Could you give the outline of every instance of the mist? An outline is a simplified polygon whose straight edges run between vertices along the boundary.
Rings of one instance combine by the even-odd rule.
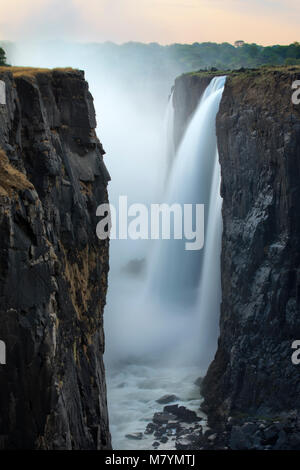
[[[149,420],[157,408],[156,400],[162,394],[181,389],[186,377],[187,386],[181,391],[180,402],[199,412],[198,390],[193,383],[199,375],[203,375],[214,353],[215,343],[211,345],[207,341],[202,349],[202,363],[199,357],[199,319],[197,285],[194,302],[188,301],[189,294],[183,293],[183,301],[176,302],[176,292],[167,285],[169,256],[165,249],[171,240],[116,240],[110,241],[110,268],[107,299],[104,315],[105,334],[106,338],[105,355],[111,427],[114,446],[118,448],[131,448],[124,437],[127,432],[143,431],[145,413]],[[94,101],[97,120],[97,133],[106,152],[105,162],[111,177],[109,185],[109,202],[118,209],[119,196],[127,196],[128,204],[135,203],[149,204],[166,202],[168,184],[180,185],[180,172],[186,167],[188,180],[193,169],[183,163],[190,152],[190,143],[182,152],[179,176],[179,182],[170,178],[175,158],[172,135],[174,115],[170,98],[171,90],[176,76],[187,69],[186,64],[178,64],[172,55],[172,50],[164,49],[164,61],[160,60],[161,49],[155,44],[147,46],[135,43],[119,46],[111,43],[99,44],[77,44],[69,42],[41,41],[23,41],[13,45],[9,50],[9,60],[12,65],[44,67],[72,67],[84,70]],[[179,265],[193,259],[193,266],[199,257],[190,251],[188,258],[180,256],[172,265],[174,270],[171,279],[176,279],[176,272],[181,273]],[[160,282],[159,295],[152,288],[154,276]],[[130,416],[120,412],[120,402],[126,410],[136,409]],[[199,276],[193,273],[188,277],[192,280],[194,291]],[[179,276],[176,291],[185,285]],[[155,262],[157,254],[162,248],[161,262]],[[197,122],[192,141],[197,141]],[[206,322],[202,327],[205,341]],[[196,178],[194,186],[197,194],[198,182]],[[169,290],[168,301],[164,299]]]

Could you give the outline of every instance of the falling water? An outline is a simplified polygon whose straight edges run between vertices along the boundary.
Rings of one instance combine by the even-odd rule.
[[[221,298],[221,280],[220,265],[221,249],[222,227],[222,199],[220,193],[220,187],[221,177],[218,150],[216,151],[209,205],[209,211],[206,235],[206,244],[204,254],[197,305],[197,311],[200,313],[196,317],[195,337],[192,342],[198,346],[196,357],[199,358],[199,367],[205,370],[213,359],[217,346],[217,339],[219,335],[219,317]]]
[[[178,202],[183,208],[183,204],[205,204],[205,245],[203,250],[193,251],[185,250],[185,240],[162,240],[158,243],[154,253],[149,283],[151,292],[162,302],[180,302],[184,304],[192,304],[197,301],[200,277],[203,267],[203,260],[211,243],[208,239],[215,235],[209,231],[209,221],[212,217],[210,213],[214,205],[214,200],[219,192],[219,188],[214,188],[215,193],[211,194],[216,164],[217,147],[215,125],[215,121],[225,83],[226,77],[214,77],[206,89],[201,99],[197,109],[188,127],[175,159],[170,178],[165,199],[169,206]],[[216,286],[217,279],[205,279],[207,274],[203,273],[202,282],[210,282]],[[212,257],[219,260],[218,256],[212,253]]]
[[[111,309],[117,313],[119,358],[108,374],[108,394],[110,410],[110,422],[114,445],[118,449],[149,449],[152,445],[151,436],[146,435],[138,442],[126,438],[126,434],[133,432],[143,432],[154,413],[163,409],[156,400],[166,393],[177,394],[179,404],[197,412],[203,419],[202,423],[205,427],[205,418],[199,409],[199,390],[194,383],[197,377],[203,376],[216,348],[220,302],[220,254],[222,223],[221,219],[220,172],[217,149],[215,121],[225,82],[225,77],[219,77],[212,80],[207,88],[189,125],[177,154],[173,156],[165,199],[168,204],[179,203],[204,203],[206,212],[204,249],[197,251],[185,251],[184,240],[161,240],[154,242],[154,255],[149,257],[151,269],[146,280],[147,299],[141,284],[142,280],[131,281],[126,276],[123,294],[119,286],[112,296]],[[169,102],[166,122],[173,123],[172,102]],[[170,126],[166,126],[167,152],[171,142]],[[166,445],[166,449],[173,449],[174,443],[170,440]],[[115,326],[108,331],[116,331]]]
[[[169,177],[171,168],[174,158],[175,154],[174,135],[174,115],[173,94],[173,90],[170,96],[165,115],[164,123],[165,137],[165,145],[166,167],[167,172],[166,179],[166,183]]]

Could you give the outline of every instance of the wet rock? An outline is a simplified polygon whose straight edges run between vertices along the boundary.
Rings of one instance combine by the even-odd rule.
[[[157,424],[166,424],[171,420],[173,420],[177,417],[175,415],[164,411],[165,412],[159,412],[154,414],[153,418],[153,422]]]
[[[286,450],[289,446],[289,445],[286,432],[284,430],[280,430],[279,435],[278,433],[278,438],[273,448],[275,449],[273,450]]]
[[[179,405],[177,404],[173,405],[168,405],[163,408],[164,412],[166,413],[170,413],[174,415],[176,418],[177,416],[177,414]]]
[[[195,450],[199,449],[200,445],[200,437],[198,433],[192,433],[184,435],[183,435],[178,438],[175,444],[177,450]]]
[[[155,424],[151,423],[149,423],[146,428],[145,433],[146,434],[153,434],[153,433],[155,430],[157,426]]]
[[[164,412],[171,413],[177,417],[178,419],[187,423],[192,423],[198,421],[199,421],[199,419],[194,411],[192,411],[183,406],[173,405],[168,405],[164,407]]]
[[[143,433],[141,432],[136,432],[134,433],[126,434],[125,437],[132,440],[141,440],[143,437]]]
[[[183,436],[181,437],[176,442],[176,449],[179,450],[190,450],[191,446],[191,443],[188,437],[187,436]]]
[[[169,420],[166,426],[168,428],[166,429],[179,428],[180,426],[180,422],[177,420]]]
[[[262,444],[265,445],[273,445],[277,442],[278,438],[279,431],[277,427],[275,426],[271,426],[263,430],[263,435]]]
[[[154,433],[154,437],[158,438],[162,437],[165,432],[165,430],[161,428],[157,429]]]
[[[179,399],[176,395],[172,394],[167,394],[155,401],[160,404],[165,404],[173,402],[179,400]]]
[[[231,449],[234,450],[241,450],[250,449],[251,447],[251,443],[248,438],[243,432],[242,428],[239,426],[234,426],[232,429],[229,444]]]

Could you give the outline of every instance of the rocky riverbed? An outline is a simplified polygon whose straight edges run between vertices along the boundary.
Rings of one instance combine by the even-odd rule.
[[[122,368],[109,369],[108,379],[110,426],[113,442],[113,449],[118,450],[124,449],[131,450],[175,450],[181,445],[190,448],[190,440],[194,441],[199,434],[201,429],[205,432],[207,425],[206,415],[200,410],[201,398],[199,391],[199,385],[197,381],[197,367],[181,367],[176,368],[139,365],[123,365]]]
[[[283,413],[275,417],[229,417],[226,422],[213,428],[208,427],[206,418],[198,416],[196,412],[177,404],[164,405],[163,411],[155,413],[151,422],[147,424],[144,433],[140,432],[128,434],[127,438],[133,440],[141,440],[152,436],[152,448],[156,450],[170,449],[183,450],[296,450],[300,448],[300,415],[296,410],[288,413]]]

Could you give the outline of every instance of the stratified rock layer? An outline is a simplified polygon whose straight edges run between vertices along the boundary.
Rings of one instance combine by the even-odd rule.
[[[203,409],[209,413],[210,422],[224,422],[227,416],[257,415],[274,417],[276,413],[300,408],[300,395],[299,366],[292,364],[292,342],[300,338],[300,118],[300,106],[292,103],[292,82],[300,79],[300,68],[281,68],[243,71],[228,76],[217,119],[217,134],[222,176],[221,192],[223,199],[223,227],[221,270],[222,282],[222,300],[218,349],[202,385],[204,400]],[[189,101],[198,102],[202,83],[206,84],[208,74],[193,75],[192,81],[198,80],[200,85],[190,88],[191,95]],[[189,93],[190,77],[184,76],[178,79],[181,88],[187,87],[185,93]],[[177,109],[179,123],[184,126],[186,115],[180,117],[181,110]],[[191,114],[195,107],[190,107]]]
[[[0,447],[5,448],[48,449],[99,449],[110,448],[103,355],[104,349],[103,316],[107,287],[109,241],[99,241],[96,236],[96,207],[107,200],[107,184],[109,177],[103,161],[104,152],[95,132],[96,125],[93,100],[82,72],[71,70],[37,71],[12,69],[12,73],[1,69],[0,77],[6,84],[7,104],[0,107],[0,339],[6,342],[8,364],[0,366]]]

